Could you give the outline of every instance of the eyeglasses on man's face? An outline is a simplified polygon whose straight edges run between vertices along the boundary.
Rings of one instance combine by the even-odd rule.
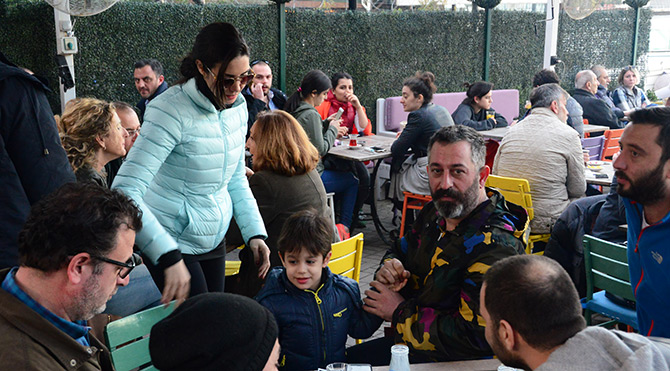
[[[118,276],[122,279],[126,278],[135,267],[142,264],[142,259],[139,254],[133,253],[127,262],[122,262],[100,256],[91,255],[92,258],[111,264],[115,265],[119,267]]]
[[[129,137],[133,137],[133,136],[141,134],[140,133],[140,129],[142,128],[137,128],[139,129],[126,129],[126,130],[129,135]]]
[[[223,81],[223,88],[230,88],[237,80],[243,88],[254,78],[255,74],[250,68],[249,70],[242,74],[236,77],[224,77],[222,81]],[[205,66],[210,74],[213,76],[215,81],[218,81],[218,76],[213,73],[209,67]]]

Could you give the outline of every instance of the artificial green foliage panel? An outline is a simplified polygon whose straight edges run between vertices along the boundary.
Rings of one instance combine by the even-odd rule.
[[[294,92],[305,73],[312,69],[320,69],[329,75],[339,71],[349,72],[354,78],[355,90],[374,124],[376,98],[400,95],[403,80],[418,70],[430,70],[435,74],[438,92],[463,91],[462,83],[480,80],[483,68],[484,30],[484,11],[383,11],[368,13],[361,11],[325,12],[320,10],[286,9],[287,41],[287,94]],[[153,57],[164,63],[166,80],[171,84],[179,78],[179,61],[189,50],[200,27],[215,21],[231,22],[239,28],[250,46],[252,59],[268,59],[274,67],[277,76],[279,55],[276,4],[255,6],[166,4],[147,2],[120,2],[107,11],[91,17],[77,17],[75,27],[80,49],[75,58],[77,95],[135,103],[139,98],[132,80],[133,64],[137,59]],[[558,56],[565,62],[556,67],[565,87],[570,88],[576,72],[597,63],[607,66],[613,74],[629,62],[631,55],[634,9],[598,11],[583,20],[576,21],[560,13]],[[546,14],[537,12],[503,11],[492,9],[490,76],[497,89],[519,89],[521,104],[527,99],[533,74],[542,67]],[[52,9],[44,2],[0,0],[0,17],[5,9],[0,28],[0,49],[16,62],[48,77],[53,87],[57,87],[54,62],[55,40]],[[651,11],[642,8],[638,55],[644,56],[648,47]],[[50,97],[54,110],[59,111],[58,93]]]
[[[577,72],[589,68],[596,63],[605,66],[612,77],[611,90],[617,87],[616,78],[620,70],[629,64],[632,56],[633,33],[635,18],[635,10],[630,8],[625,9],[608,11],[597,11],[585,19],[579,20],[574,20],[568,17],[565,13],[561,13],[561,19],[559,25],[559,35],[575,35],[571,37],[559,37],[558,42],[558,56],[564,63],[556,67],[566,85],[569,85],[574,88],[574,78]],[[638,36],[638,56],[643,56],[648,50],[650,30],[651,14],[650,9],[640,9],[640,24]],[[644,58],[639,58],[638,67],[644,71],[646,67]]]

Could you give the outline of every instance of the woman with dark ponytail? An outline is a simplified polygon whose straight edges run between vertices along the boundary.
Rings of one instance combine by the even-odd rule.
[[[330,80],[322,71],[312,70],[306,74],[297,90],[289,97],[285,106],[286,111],[291,113],[301,125],[307,134],[311,142],[317,149],[321,158],[317,166],[326,191],[335,193],[336,200],[341,202],[339,221],[336,225],[341,239],[348,239],[353,218],[353,212],[358,190],[358,179],[348,169],[339,169],[346,171],[341,171],[324,167],[323,160],[334,143],[335,139],[347,134],[347,128],[341,125],[342,119],[334,120],[334,114],[323,120],[315,107],[319,106],[324,100],[331,86]]]
[[[175,298],[182,300],[188,296],[206,292],[223,291],[225,272],[225,247],[222,243],[233,214],[240,226],[247,247],[252,250],[259,272],[259,277],[264,277],[269,268],[269,250],[264,241],[267,236],[262,219],[245,175],[244,150],[248,112],[241,91],[254,77],[249,65],[249,51],[245,41],[233,25],[226,23],[213,23],[204,27],[196,37],[192,51],[182,60],[180,71],[183,77],[177,84],[151,101],[146,110],[141,134],[112,184],[134,199],[143,211],[143,229],[137,232],[136,243],[143,254],[158,286],[163,289],[163,303]]]
[[[493,84],[485,81],[480,81],[473,84],[465,83],[463,86],[467,88],[466,97],[452,115],[453,119],[456,124],[465,125],[473,128],[479,131],[490,130],[497,127],[504,127],[508,125],[506,119],[501,115],[491,108]]]
[[[446,108],[431,103],[433,96],[437,89],[435,83],[435,77],[433,73],[426,71],[417,73],[403,81],[401,104],[406,112],[410,112],[405,127],[391,147],[392,157],[392,172],[391,197],[400,203],[404,198],[403,191],[426,195],[430,194],[427,171],[427,164],[428,144],[432,135],[442,127],[454,125],[451,116]]]

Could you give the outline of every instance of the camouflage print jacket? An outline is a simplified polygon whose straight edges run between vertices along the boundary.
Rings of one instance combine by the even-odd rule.
[[[411,274],[407,284],[399,293],[407,300],[398,306],[393,315],[392,324],[395,331],[395,341],[406,343],[410,348],[410,353],[438,361],[445,361],[480,358],[493,354],[485,339],[485,323],[479,312],[479,296],[484,274],[493,263],[506,257],[524,253],[525,245],[522,241],[528,222],[527,213],[522,207],[506,202],[498,192],[487,189],[489,199],[481,204],[451,232],[445,231],[445,219],[440,217],[433,203],[427,204],[420,213],[410,233],[394,248],[388,251],[383,260],[397,258]]]

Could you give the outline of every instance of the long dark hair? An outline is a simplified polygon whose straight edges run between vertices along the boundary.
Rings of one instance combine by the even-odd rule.
[[[473,84],[465,83],[462,85],[467,88],[466,97],[462,102],[462,104],[467,104],[471,105],[475,103],[474,97],[481,98],[490,92],[493,88],[494,84],[484,81],[478,81]]]
[[[176,83],[181,84],[194,77],[204,84],[204,80],[197,67],[196,60],[200,60],[204,65],[211,70],[216,64],[221,63],[220,74],[224,73],[229,63],[234,59],[240,56],[249,56],[249,50],[245,40],[233,25],[228,23],[216,22],[218,23],[212,23],[202,28],[196,37],[192,50],[181,62],[180,71],[183,77]],[[224,78],[216,80],[215,92],[213,92],[216,97],[224,97]]]
[[[435,83],[435,77],[433,73],[428,71],[423,72],[417,71],[414,76],[408,78],[403,81],[403,86],[407,86],[412,92],[415,96],[422,95],[424,99],[422,107],[426,105],[432,101],[433,94],[435,93],[437,89]]]
[[[290,113],[295,111],[302,100],[314,92],[319,94],[331,88],[331,83],[329,78],[321,70],[311,70],[303,78],[299,88],[294,93],[290,95],[285,105],[285,110]]]

